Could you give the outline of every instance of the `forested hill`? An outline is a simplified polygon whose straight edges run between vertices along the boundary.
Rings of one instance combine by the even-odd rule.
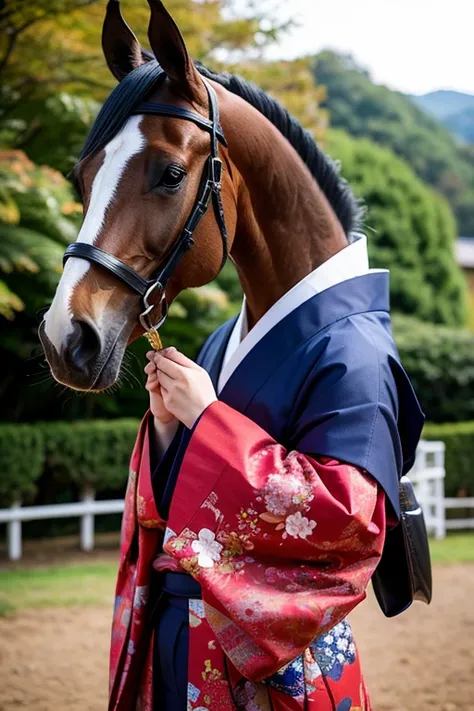
[[[424,112],[410,97],[382,86],[374,84],[369,74],[357,65],[351,57],[338,55],[328,50],[317,55],[314,68],[316,83],[326,87],[327,99],[323,105],[329,110],[332,127],[341,128],[356,136],[365,136],[377,143],[388,147],[407,161],[419,176],[447,197],[456,215],[460,234],[474,234],[474,147],[460,145],[450,131],[435,118]]]
[[[423,109],[437,118],[441,120],[470,108],[474,110],[474,95],[456,91],[448,90],[436,90],[423,95],[413,95],[411,98]]]
[[[424,95],[411,97],[419,106],[432,115],[440,120],[449,130],[459,138],[467,143],[474,144],[474,95],[455,91],[438,90]]]

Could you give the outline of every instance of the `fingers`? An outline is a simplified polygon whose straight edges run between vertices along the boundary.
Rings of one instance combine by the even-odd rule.
[[[159,352],[159,355],[175,363],[184,367],[191,368],[195,368],[197,367],[194,361],[193,361],[186,356],[175,348],[173,347],[163,349],[163,350]]]
[[[156,373],[156,366],[154,362],[150,362],[145,366],[144,371],[147,375],[152,375],[155,371]]]
[[[151,362],[145,366],[144,371],[147,375],[147,380],[145,386],[146,389],[151,392],[155,390],[159,387],[158,373],[157,372],[156,365]]]
[[[160,350],[162,351],[148,351],[146,354],[147,359],[151,362],[155,362],[157,364],[164,359],[168,360],[184,367],[191,368],[195,368],[199,367],[190,359],[175,348],[174,347],[170,347]]]
[[[173,385],[174,379],[168,375],[164,372],[160,371],[158,371],[158,381],[160,385],[161,386],[166,390],[167,390]]]
[[[160,384],[158,379],[154,379],[156,380],[147,380],[146,384],[145,385],[145,389],[150,392],[154,392],[160,388]]]
[[[176,379],[182,378],[186,374],[182,366],[162,356],[157,356],[155,362],[155,366],[157,370],[158,374],[164,373],[171,378]]]

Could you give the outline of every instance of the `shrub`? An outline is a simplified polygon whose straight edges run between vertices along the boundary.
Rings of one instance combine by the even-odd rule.
[[[418,101],[384,86],[374,84],[368,73],[356,64],[351,57],[336,54],[330,51],[323,51],[316,58],[315,75],[317,82],[327,89],[327,99],[324,105],[330,114],[331,126],[342,129],[355,136],[364,136],[376,143],[390,148],[393,152],[406,161],[421,180],[429,184],[448,198],[456,214],[461,234],[473,234],[474,218],[472,191],[474,184],[474,155],[466,143],[458,140],[442,123],[417,106]]]
[[[474,334],[469,331],[431,325],[412,318],[395,315],[393,319],[394,336],[403,364],[409,375],[428,420],[434,422],[456,422],[474,419]]]
[[[8,425],[0,425],[0,507],[7,506],[17,501],[24,501],[32,498],[36,490],[35,484],[41,475],[44,462],[44,445],[42,433],[39,428],[28,425]]]
[[[39,425],[0,424],[0,509],[18,500],[28,504],[35,493],[37,482],[48,480],[63,489],[91,484],[97,492],[113,489],[123,489],[127,481],[129,462],[139,423],[136,419],[118,419],[109,421],[92,420],[72,423],[52,422]],[[446,495],[455,497],[461,490],[468,495],[474,496],[474,421],[465,422],[442,424],[427,423],[423,432],[423,438],[429,440],[443,440],[446,445]]]
[[[446,470],[445,490],[447,496],[455,496],[461,492],[468,496],[474,496],[474,421],[445,424],[427,424],[423,431],[423,438],[429,440],[441,440],[445,442],[446,448],[446,458],[445,462]]]
[[[368,229],[370,266],[390,269],[390,290],[392,309],[397,312],[414,316],[423,320],[455,326],[465,326],[467,321],[467,286],[454,257],[456,225],[448,204],[444,199],[421,182],[410,167],[388,150],[363,139],[356,139],[336,130],[327,133],[328,153],[342,162],[342,175],[348,181],[357,197],[362,198],[367,207],[366,225]]]
[[[130,458],[138,427],[138,420],[118,419],[109,421],[94,420],[66,423],[51,422],[42,424],[41,429],[44,437],[45,451],[45,465],[51,477],[57,482],[63,485],[72,483],[81,486],[89,483],[97,491],[125,486],[127,479]]]

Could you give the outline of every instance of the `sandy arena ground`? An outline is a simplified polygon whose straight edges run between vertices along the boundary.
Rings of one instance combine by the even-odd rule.
[[[435,600],[430,608],[418,604],[396,620],[386,620],[379,611],[372,595],[352,616],[375,711],[474,711],[474,566],[460,565],[435,569]],[[107,660],[110,614],[108,607],[24,611],[11,619],[0,619],[0,711],[27,709],[34,711],[106,711]]]

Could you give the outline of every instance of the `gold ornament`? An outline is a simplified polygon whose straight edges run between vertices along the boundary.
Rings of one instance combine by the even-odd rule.
[[[161,339],[157,330],[156,329],[152,329],[144,333],[145,338],[147,339],[151,347],[156,351],[161,350],[163,347]]]

